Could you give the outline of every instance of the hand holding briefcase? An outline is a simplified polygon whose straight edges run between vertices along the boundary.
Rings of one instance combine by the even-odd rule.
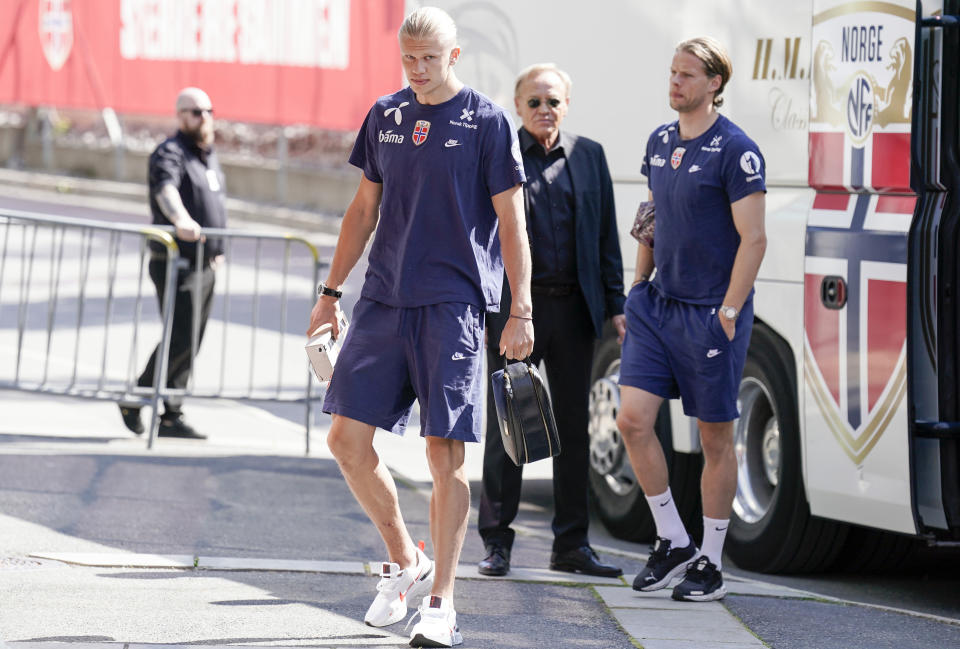
[[[491,386],[499,421],[502,439],[506,453],[517,466],[558,455],[561,451],[557,429],[549,397],[537,368],[528,360],[504,364],[504,369],[491,374]]]

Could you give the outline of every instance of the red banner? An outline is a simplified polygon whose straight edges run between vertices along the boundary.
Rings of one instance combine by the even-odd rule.
[[[328,129],[356,130],[375,98],[399,88],[401,72],[396,34],[403,17],[404,0],[19,0],[0,1],[0,102],[101,109],[109,106],[119,113],[172,115],[176,93],[185,86],[197,86],[209,92],[219,118],[276,124],[308,124]]]

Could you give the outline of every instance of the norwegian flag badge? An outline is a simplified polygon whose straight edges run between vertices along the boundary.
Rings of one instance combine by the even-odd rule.
[[[421,145],[427,139],[430,127],[430,122],[425,120],[417,120],[412,136],[413,141],[416,146]]]
[[[671,155],[671,165],[674,170],[678,169],[682,161],[682,159],[686,150],[685,147],[680,147],[676,147]]]

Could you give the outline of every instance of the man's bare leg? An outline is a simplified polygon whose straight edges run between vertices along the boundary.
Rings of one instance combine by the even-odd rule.
[[[733,501],[736,493],[738,468],[734,449],[733,430],[733,422],[725,422],[715,423],[698,421],[701,434],[701,442],[703,450],[704,464],[701,481],[701,492],[704,516],[716,519],[729,519]]]
[[[429,504],[429,517],[430,527],[431,545],[435,552],[439,541],[438,540],[436,534],[436,528],[433,524],[433,522],[436,518],[436,510],[437,504],[431,493],[431,498]]]
[[[426,437],[428,461],[433,479],[430,512],[431,537],[434,543],[435,561],[435,577],[432,594],[453,602],[455,574],[467,528],[470,503],[469,487],[464,466],[464,442],[436,437]]]
[[[676,501],[669,489],[669,474],[662,446],[655,429],[655,422],[664,398],[646,391],[628,386],[621,386],[621,408],[618,417],[618,424],[635,474],[641,486],[656,527],[657,536],[669,541],[673,548],[690,547],[689,535],[679,513]]]
[[[395,483],[387,468],[380,460],[372,445],[375,427],[349,418],[334,414],[331,428],[327,438],[327,443],[337,462],[353,494],[379,532],[386,546],[390,562],[396,563],[402,568],[414,565],[417,561],[416,548],[405,525],[400,511]]]
[[[664,493],[669,485],[668,469],[662,447],[654,429],[656,419],[663,398],[641,389],[629,386],[620,386],[620,410],[617,417],[617,424],[635,474],[645,494],[651,496]]]

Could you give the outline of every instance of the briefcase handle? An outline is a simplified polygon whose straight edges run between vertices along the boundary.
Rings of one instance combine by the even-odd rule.
[[[529,366],[532,366],[533,364],[530,356],[529,355],[524,358],[520,360]],[[505,373],[508,365],[508,360],[504,354],[501,357],[503,364],[503,369]]]
[[[504,385],[509,394],[513,395],[512,383],[511,383],[509,374],[507,370],[508,364],[508,360],[506,356],[502,354],[501,358],[503,363],[503,373]],[[528,356],[521,360],[528,368],[532,367],[532,362],[530,356]]]

